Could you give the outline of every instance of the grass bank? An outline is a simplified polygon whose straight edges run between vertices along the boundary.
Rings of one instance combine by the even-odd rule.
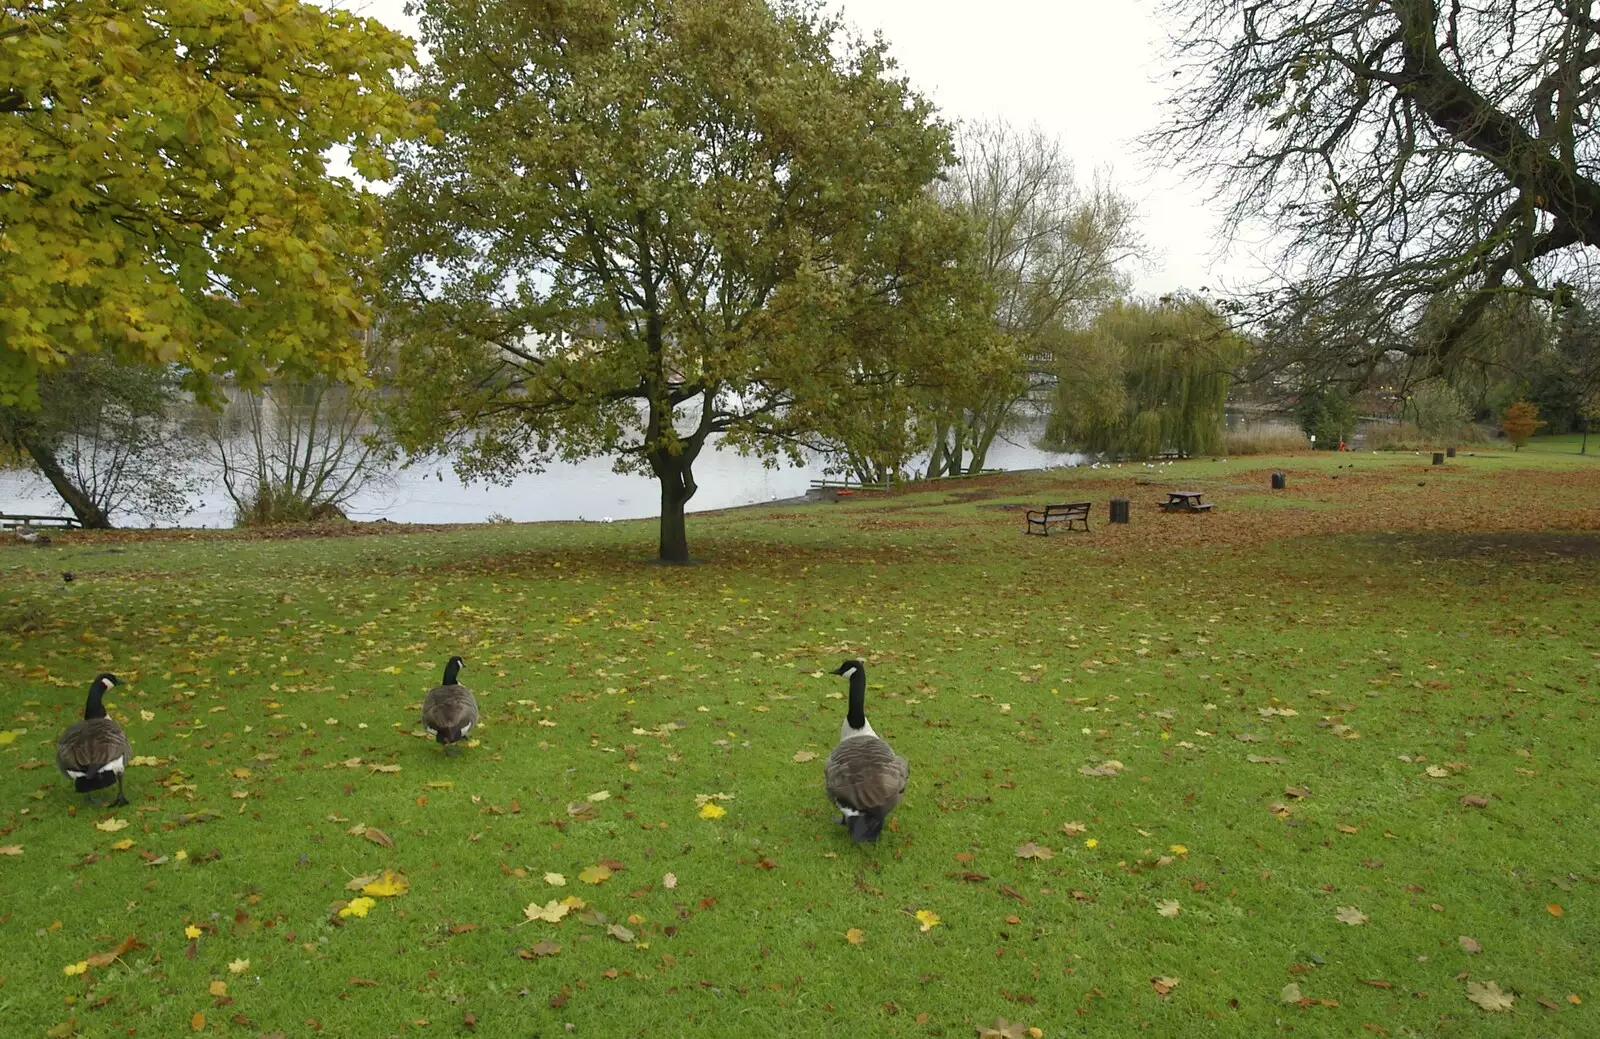
[[[672,1035],[968,1035],[1004,1016],[1052,1035],[1257,1035],[1292,1027],[1308,1034],[1593,1035],[1600,870],[1593,792],[1599,775],[1593,589],[1600,574],[1600,473],[1587,456],[1477,451],[1437,468],[1424,457],[1326,454],[992,477],[827,505],[731,511],[690,520],[700,567],[650,567],[650,522],[404,530],[369,537],[63,536],[51,549],[0,548],[0,877],[1,1009],[9,1034],[385,1036]],[[869,718],[912,764],[911,788],[880,845],[850,846],[821,796],[821,764],[837,735],[845,684],[821,672],[856,654],[870,661]],[[102,668],[126,679],[110,703],[135,748],[125,809],[84,808],[52,769],[52,743]],[[414,706],[455,652],[484,710],[478,744],[452,759],[419,735]],[[1018,508],[1086,497],[1096,501],[1093,533],[1026,539]],[[1210,516],[1163,515],[1152,504],[1177,486],[1199,488],[1220,507]],[[405,877],[404,893],[363,895],[349,885],[390,871]],[[1132,498],[1133,523],[1105,526],[1105,500]],[[1511,1009],[1489,1012],[1467,998],[1511,994]],[[1287,491],[1267,490],[1269,471],[1287,471]]]

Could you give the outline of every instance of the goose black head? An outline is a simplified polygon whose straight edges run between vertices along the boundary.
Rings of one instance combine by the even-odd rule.
[[[464,660],[459,656],[452,656],[446,666],[443,677],[443,685],[457,685],[459,673],[464,666]]]
[[[108,673],[101,673],[90,683],[84,714],[84,719],[107,717],[102,701],[105,694],[111,687],[121,684],[114,674]]]
[[[849,678],[850,684],[849,706],[845,723],[841,731],[841,738],[853,735],[875,735],[865,718],[864,703],[866,684],[866,672],[864,663],[859,658],[845,661],[831,673]]]

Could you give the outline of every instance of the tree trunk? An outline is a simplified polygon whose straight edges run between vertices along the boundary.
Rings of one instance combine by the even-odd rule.
[[[686,535],[685,506],[697,490],[689,462],[678,458],[659,457],[652,459],[652,466],[660,483],[661,497],[658,556],[659,562],[683,565],[690,562]]]
[[[1583,437],[1580,448],[1580,455],[1586,454],[1587,440],[1590,424],[1590,420],[1586,418],[1584,421],[1584,426]]]
[[[108,515],[81,489],[75,485],[61,466],[52,448],[30,437],[24,439],[23,445],[40,471],[71,510],[82,526],[88,529],[109,529],[113,526]]]

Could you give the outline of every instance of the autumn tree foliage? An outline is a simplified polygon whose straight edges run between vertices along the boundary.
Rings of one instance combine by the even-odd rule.
[[[1542,424],[1538,417],[1539,412],[1537,406],[1524,400],[1519,400],[1509,406],[1503,416],[1501,426],[1507,437],[1517,450],[1526,445],[1538,427]]]
[[[363,354],[350,329],[367,324],[372,264],[381,252],[380,213],[375,195],[328,171],[330,148],[344,147],[356,172],[375,180],[389,173],[381,145],[418,127],[393,78],[411,60],[411,42],[371,20],[293,0],[14,0],[0,9],[0,406],[38,407],[40,378],[80,354],[105,354],[125,363],[174,364],[256,383],[278,368],[357,378]]]
[[[421,0],[421,33],[430,57],[415,94],[435,107],[442,140],[403,149],[391,206],[396,240],[388,282],[391,332],[400,342],[400,377],[407,390],[396,418],[407,450],[449,454],[464,478],[503,479],[555,459],[612,456],[619,470],[653,475],[661,489],[660,560],[688,561],[685,506],[698,490],[693,464],[711,440],[777,464],[822,430],[860,449],[895,422],[857,419],[864,393],[880,415],[906,414],[895,395],[960,378],[961,328],[980,287],[964,274],[971,242],[964,222],[941,207],[928,188],[951,159],[949,130],[895,72],[883,42],[855,39],[813,5],[752,0],[576,0],[558,5],[501,0]]]

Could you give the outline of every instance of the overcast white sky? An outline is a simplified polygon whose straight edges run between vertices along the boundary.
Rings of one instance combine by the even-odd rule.
[[[1206,207],[1204,185],[1184,181],[1168,168],[1146,162],[1134,139],[1159,121],[1167,74],[1161,65],[1165,38],[1154,0],[877,0],[835,0],[847,19],[865,33],[881,31],[911,82],[953,119],[1001,118],[1020,126],[1035,125],[1060,139],[1085,180],[1098,168],[1108,171],[1114,183],[1137,204],[1152,262],[1136,274],[1136,291],[1155,294],[1181,288],[1236,286],[1259,270],[1247,247],[1237,246],[1220,258],[1216,215]],[[404,0],[348,0],[347,7],[414,35],[414,22],[403,14]]]

